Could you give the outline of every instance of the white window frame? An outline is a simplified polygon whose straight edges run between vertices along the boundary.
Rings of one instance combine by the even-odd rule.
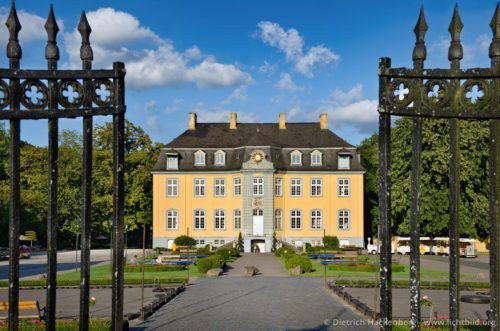
[[[351,214],[349,209],[340,209],[338,212],[337,226],[338,230],[341,230],[346,231],[350,230],[351,226],[350,218]]]
[[[290,212],[290,229],[293,230],[301,230],[302,228],[302,210],[298,209],[292,209]]]
[[[215,178],[214,181],[214,196],[217,197],[224,197],[226,194],[226,183],[225,178]]]
[[[274,226],[275,230],[282,230],[283,228],[283,210],[281,209],[275,209],[274,218]]]
[[[179,226],[179,213],[177,209],[167,209],[166,214],[166,230],[169,231],[173,231],[178,230]]]
[[[339,154],[338,157],[338,169],[341,170],[349,170],[350,168],[350,162],[351,156],[348,154]],[[347,164],[345,165],[341,165],[341,160],[344,160],[347,159]]]
[[[166,169],[169,170],[178,170],[178,156],[176,155],[168,155],[167,153],[167,160]]]
[[[323,217],[322,210],[320,209],[312,209],[310,213],[311,227],[312,230],[319,230],[323,229]]]
[[[302,154],[300,151],[296,150],[290,154],[290,164],[293,165],[302,165]]]
[[[214,212],[214,229],[217,230],[225,230],[226,228],[226,213],[224,209],[216,209]]]
[[[316,150],[311,153],[311,166],[321,166],[322,164],[322,154],[320,151]]]
[[[198,231],[207,229],[206,228],[206,211],[203,209],[195,209],[193,212],[193,226],[194,230]],[[197,221],[199,225],[203,225],[202,227],[200,226],[197,227]],[[197,214],[198,212],[198,216]]]
[[[351,193],[350,184],[350,178],[339,178],[338,181],[338,196],[341,197],[350,197]]]
[[[323,182],[322,178],[311,178],[310,183],[310,193],[312,197],[321,197],[323,194]]]
[[[224,152],[225,151],[219,150],[214,153],[214,165],[217,166],[223,166],[225,165],[226,153]]]
[[[234,230],[241,230],[242,220],[242,214],[240,209],[237,209],[233,210],[233,226]]]
[[[283,196],[283,177],[279,177],[275,178],[275,196],[279,197]]]
[[[253,177],[253,195],[256,196],[263,196],[264,194],[264,178],[262,177]]]
[[[166,181],[166,196],[169,197],[178,197],[179,195],[179,182],[178,178],[167,178]]]
[[[241,196],[242,188],[242,184],[241,177],[237,177],[233,178],[233,195],[236,196]]]
[[[206,195],[206,179],[204,178],[194,178],[193,181],[194,191],[193,189],[194,197],[205,197]],[[198,194],[198,189],[197,191],[198,186],[200,188],[200,192],[203,191],[202,194]]]
[[[302,195],[302,178],[291,178],[290,181],[290,196],[293,197],[301,197]]]
[[[194,153],[194,165],[197,166],[205,166],[206,164],[206,153],[200,150],[199,150]]]

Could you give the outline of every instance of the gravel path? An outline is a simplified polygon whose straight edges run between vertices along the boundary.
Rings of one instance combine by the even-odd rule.
[[[242,256],[232,263],[226,272],[225,272],[223,277],[240,277],[244,276],[244,266],[254,266],[258,268],[259,272],[258,276],[277,277],[289,277],[287,272],[277,258],[271,253],[242,253]]]

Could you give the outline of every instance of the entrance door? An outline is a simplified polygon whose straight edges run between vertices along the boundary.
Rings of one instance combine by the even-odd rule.
[[[253,235],[256,236],[263,236],[264,234],[264,223],[263,210],[261,209],[254,209],[253,212]]]

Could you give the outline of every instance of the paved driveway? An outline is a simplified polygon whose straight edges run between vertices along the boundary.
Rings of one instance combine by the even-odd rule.
[[[231,264],[226,273],[225,272],[223,277],[240,277],[244,276],[244,266],[256,266],[259,270],[259,276],[278,277],[288,277],[288,273],[281,264],[275,256],[271,253],[243,253],[241,257]]]
[[[185,292],[166,305],[143,323],[136,326],[133,330],[352,330],[376,330],[364,318],[342,302],[330,291],[325,288],[322,278],[307,278],[289,277],[277,259],[272,254],[246,254],[233,264],[233,268],[225,277],[201,279],[190,285]],[[261,270],[261,275],[250,277],[240,277],[244,265],[253,265]]]

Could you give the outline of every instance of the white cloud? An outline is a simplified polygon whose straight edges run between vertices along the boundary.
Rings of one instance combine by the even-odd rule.
[[[185,102],[181,99],[174,99],[171,105],[166,106],[164,112],[168,114],[174,113],[179,111],[182,107],[184,103]]]
[[[258,71],[261,73],[265,74],[269,74],[270,75],[274,73],[276,69],[276,66],[271,64],[266,61],[264,61],[264,64],[259,67]]]
[[[491,43],[491,37],[486,34],[480,34],[477,38],[470,42],[462,42],[463,50],[463,58],[461,63],[464,67],[469,66],[477,66],[479,61],[483,61],[488,59],[488,55],[489,47]],[[437,55],[442,58],[447,59],[449,49],[450,45],[450,38],[448,37],[440,36],[439,41],[431,42],[429,48],[429,52]]]
[[[282,74],[280,79],[277,84],[278,88],[279,88],[283,90],[294,92],[296,91],[303,90],[303,87],[299,86],[298,86],[294,83],[290,74],[286,73]]]
[[[288,121],[292,121],[302,116],[301,108],[298,106],[294,106],[287,112],[286,119]]]
[[[158,108],[155,100],[149,100],[144,106],[143,111],[145,114],[146,119],[145,120],[147,126],[152,129],[156,131],[160,131],[160,122],[161,124],[159,117],[157,113]]]
[[[234,101],[246,101],[248,97],[247,94],[246,90],[246,86],[240,86],[233,91],[230,96],[223,101],[222,100],[222,104],[229,104]]]
[[[265,43],[282,51],[286,56],[286,60],[295,64],[296,70],[305,76],[310,77],[314,77],[313,69],[318,66],[328,65],[336,62],[340,59],[339,55],[333,52],[328,48],[322,45],[312,46],[306,52],[303,38],[296,29],[292,28],[285,31],[279,24],[267,21],[262,21],[258,23],[260,39]]]
[[[226,109],[221,107],[216,107],[210,110],[208,110],[204,107],[203,103],[198,103],[193,110],[197,115],[197,122],[220,123],[229,123],[231,110]],[[254,123],[258,122],[258,116],[253,113],[241,112],[237,112],[237,121],[241,123]]]
[[[92,30],[90,39],[94,54],[93,68],[110,67],[113,61],[122,61],[126,63],[127,74],[126,78],[128,87],[139,89],[160,86],[182,84],[194,84],[200,87],[239,86],[251,83],[252,77],[232,64],[225,64],[217,62],[213,56],[204,56],[198,46],[193,46],[183,52],[177,51],[171,41],[163,39],[148,28],[141,25],[138,19],[127,13],[110,8],[102,8],[86,14]],[[69,56],[68,66],[72,68],[79,68],[81,64],[79,51],[81,40],[76,28],[70,33],[65,34],[65,49]]]
[[[363,99],[363,89],[361,84],[357,84],[348,91],[334,90],[331,94],[328,99],[324,101],[322,105],[310,114],[310,120],[316,120],[321,112],[326,112],[330,121],[336,126],[339,126],[339,123],[351,125],[364,132],[372,132],[378,120],[378,111],[377,113],[378,100]]]

